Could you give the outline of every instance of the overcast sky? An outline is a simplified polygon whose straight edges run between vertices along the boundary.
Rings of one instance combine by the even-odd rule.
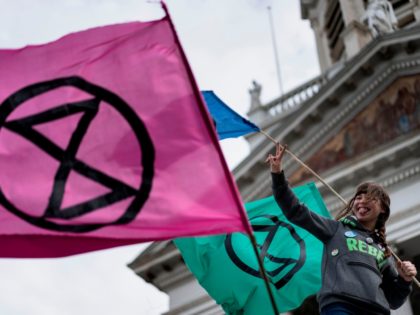
[[[249,107],[250,100],[248,92],[253,78],[263,85],[261,100],[266,103],[279,95],[279,91],[267,7],[271,4],[284,90],[288,90],[318,75],[319,71],[313,35],[308,22],[301,20],[299,1],[295,0],[167,0],[170,13],[200,88],[204,90],[214,90],[216,94],[240,114],[245,115]],[[147,284],[126,267],[140,252],[146,246],[141,244],[59,259],[0,259],[0,314],[13,315],[109,315],[113,314],[136,315],[142,314],[157,315],[168,309],[168,298],[152,286]],[[0,48],[15,48],[52,41],[68,33],[96,26],[138,20],[151,20],[164,16],[160,6],[151,1],[139,0],[0,0]],[[221,143],[228,164],[232,168],[249,153],[245,139],[228,139]]]

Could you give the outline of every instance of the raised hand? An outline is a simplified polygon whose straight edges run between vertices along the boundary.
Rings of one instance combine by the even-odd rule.
[[[283,145],[277,144],[276,147],[276,153],[275,155],[269,154],[265,161],[265,162],[269,164],[272,173],[279,173],[283,170],[281,164],[283,156],[287,148],[287,145],[281,146]]]

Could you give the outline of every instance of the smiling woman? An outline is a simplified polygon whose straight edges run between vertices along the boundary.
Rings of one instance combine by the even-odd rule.
[[[397,309],[405,302],[411,290],[411,283],[417,272],[416,267],[409,261],[398,261],[396,273],[394,263],[385,238],[385,223],[389,217],[390,211],[390,198],[381,186],[371,183],[366,183],[359,185],[354,196],[338,217],[338,221],[323,217],[309,210],[305,205],[300,203],[290,188],[282,169],[282,159],[286,148],[277,144],[275,155],[269,155],[266,160],[270,165],[275,199],[286,216],[291,222],[306,229],[324,243],[324,249],[322,269],[323,283],[317,297],[322,315],[349,314],[347,315],[365,314],[372,315],[376,314],[389,315],[391,309]]]

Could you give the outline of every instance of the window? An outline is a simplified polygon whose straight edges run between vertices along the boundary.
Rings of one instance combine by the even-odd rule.
[[[325,29],[327,37],[330,50],[330,55],[333,62],[335,62],[339,60],[344,50],[344,44],[343,40],[340,35],[341,35],[344,29],[344,22],[340,5],[339,0],[329,0],[327,5],[327,9],[325,15]]]

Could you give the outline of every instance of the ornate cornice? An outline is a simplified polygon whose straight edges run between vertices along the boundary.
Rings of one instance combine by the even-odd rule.
[[[397,78],[406,75],[420,73],[420,53],[415,54],[412,50],[405,52],[408,42],[420,41],[420,33],[416,27],[417,32],[412,30],[404,32],[406,38],[396,37],[394,33],[381,40],[376,38],[362,53],[354,58],[337,74],[335,79],[330,82],[310,101],[314,102],[301,108],[291,116],[268,129],[269,133],[276,138],[288,143],[294,143],[291,149],[304,160],[312,154],[327,140],[327,134],[333,134],[334,130],[343,125],[343,121],[348,120],[357,113],[355,109],[368,104],[388,85]],[[273,148],[273,144],[266,139],[251,152],[251,154],[233,171],[240,188],[244,201],[248,201],[263,197],[269,194],[270,180],[269,176],[262,176],[258,170],[262,161],[267,153]],[[312,128],[313,132],[296,141],[294,131],[306,118],[308,122],[306,130]],[[314,111],[329,113],[329,118],[325,121],[313,120],[311,116]],[[358,84],[355,89],[342,89],[346,82],[354,81]],[[285,168],[297,169],[291,165],[292,161],[285,161]],[[403,52],[398,55],[398,49],[386,45],[397,45]],[[339,101],[331,103],[331,99],[338,99]],[[363,87],[361,83],[371,81]],[[370,46],[374,51],[368,51]],[[294,136],[295,140],[291,140]]]
[[[362,103],[366,105],[378,95],[380,91],[376,90],[384,81],[391,82],[400,76],[407,75],[414,73],[420,73],[420,57],[413,60],[404,61],[397,61],[392,63],[379,75],[371,82],[354,98],[348,103],[343,105],[334,117],[330,120],[312,137],[307,140],[296,152],[296,154],[302,155],[321,140],[324,137],[337,125],[346,117],[353,116],[351,113],[356,107]],[[404,72],[404,70],[409,70],[408,72]]]
[[[224,313],[220,306],[216,304],[214,300],[208,296],[204,296],[200,298],[192,301],[187,304],[183,305],[182,306],[171,310],[162,315],[170,315],[191,314],[214,315],[220,315],[224,314]]]

